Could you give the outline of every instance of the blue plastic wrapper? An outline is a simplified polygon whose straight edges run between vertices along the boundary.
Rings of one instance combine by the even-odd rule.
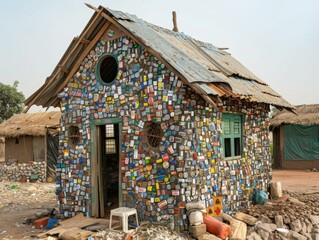
[[[47,226],[47,229],[51,229],[54,228],[55,224],[59,221],[55,218],[49,218]]]

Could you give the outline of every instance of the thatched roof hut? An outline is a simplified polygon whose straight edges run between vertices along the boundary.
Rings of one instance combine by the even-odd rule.
[[[0,125],[0,136],[3,136],[7,138],[23,136],[27,135],[32,136],[44,136],[46,132],[46,127],[58,125],[61,117],[61,113],[56,111],[51,112],[27,113],[16,114],[1,124]]]
[[[319,104],[313,104],[309,105],[300,105],[296,106],[295,113],[289,112],[285,110],[280,113],[270,121],[270,127],[273,133],[273,149],[274,163],[275,167],[289,169],[308,169],[319,168],[319,141],[318,137],[319,125]]]
[[[277,127],[283,124],[304,125],[306,125],[319,124],[319,104],[311,104],[309,105],[297,105],[296,108],[295,113],[294,113],[290,111],[284,110],[274,117],[270,122],[270,127],[273,128]]]

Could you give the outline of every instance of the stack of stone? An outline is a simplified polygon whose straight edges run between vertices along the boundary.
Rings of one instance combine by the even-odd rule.
[[[258,221],[254,226],[248,227],[247,235],[247,239],[301,239],[299,240],[308,239],[319,239],[319,194],[314,194],[310,195],[306,194],[297,194],[295,193],[290,196],[285,196],[279,200],[267,203],[265,206],[255,206],[246,211],[250,216],[257,217]]]
[[[41,182],[45,181],[45,178],[46,166],[45,162],[34,162],[32,163],[11,163],[13,164],[5,163],[1,163],[0,166],[0,179],[2,180],[15,181],[41,181]]]

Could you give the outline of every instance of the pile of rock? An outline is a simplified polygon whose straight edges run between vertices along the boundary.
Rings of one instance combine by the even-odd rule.
[[[46,166],[45,162],[34,162],[32,163],[11,163],[13,164],[7,163],[0,163],[0,180],[15,181],[41,181],[41,182],[45,181],[45,178]]]
[[[242,240],[246,239],[251,240],[268,240],[279,239],[283,240],[287,239],[296,240],[305,240],[310,239],[319,240],[319,193],[314,193],[310,194],[304,193],[290,193],[284,190],[284,194],[277,198],[269,201],[264,205],[255,205],[242,212],[237,212],[233,217],[226,214],[222,214],[222,221],[230,225],[231,231],[230,239]],[[208,233],[209,229],[202,228],[202,223],[191,225],[189,231],[192,236],[199,240],[220,239],[215,236],[216,235],[220,237],[220,235],[212,232]]]
[[[270,201],[264,206],[256,205],[245,211],[249,215],[256,218],[256,223],[248,227],[247,234],[247,239],[253,240],[256,239],[301,239],[299,240],[308,239],[319,239],[319,194],[305,194],[291,193],[289,196],[287,191],[284,196],[274,201]]]

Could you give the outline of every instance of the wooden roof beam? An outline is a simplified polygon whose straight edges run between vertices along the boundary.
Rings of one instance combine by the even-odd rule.
[[[101,12],[98,12],[98,13],[90,24],[81,35],[78,41],[73,48],[60,65],[64,66],[66,64],[69,59],[71,55],[77,48],[81,42],[81,41],[87,33],[100,16]],[[36,101],[40,96],[43,91],[46,90],[50,83],[55,79],[59,72],[60,71],[63,69],[59,68],[58,69],[54,75],[54,76],[50,78],[50,80],[38,95],[31,101],[23,112],[26,113]]]
[[[79,41],[81,42],[79,43],[82,43],[86,45],[90,44],[91,41],[84,38],[80,39],[82,38],[76,37],[75,36],[74,40]]]
[[[54,95],[56,95],[62,91],[62,90],[68,82],[74,75],[80,66],[83,60],[87,55],[90,51],[96,44],[103,34],[111,24],[110,22],[106,22],[108,23],[104,24],[100,31],[98,33],[90,43],[81,54],[77,59],[77,60],[71,70],[68,74],[68,75],[55,93]]]
[[[68,74],[69,70],[67,69],[62,65],[58,65],[63,72],[67,74]]]

